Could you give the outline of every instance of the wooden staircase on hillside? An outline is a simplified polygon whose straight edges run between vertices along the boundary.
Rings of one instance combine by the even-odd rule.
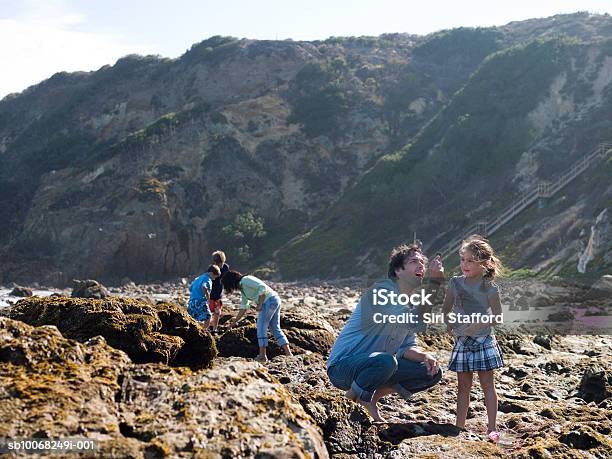
[[[444,258],[458,251],[461,243],[466,237],[472,234],[478,234],[488,237],[490,236],[532,204],[539,199],[552,197],[575,178],[581,174],[591,166],[609,155],[612,151],[612,142],[602,142],[593,151],[577,160],[564,172],[560,174],[551,182],[542,182],[536,185],[527,191],[518,198],[509,206],[492,219],[482,220],[471,226],[459,237],[452,240],[438,250]]]

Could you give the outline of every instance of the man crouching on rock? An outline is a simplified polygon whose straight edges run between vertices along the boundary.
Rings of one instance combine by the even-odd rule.
[[[413,393],[432,387],[441,380],[442,372],[435,357],[422,351],[416,346],[415,331],[421,327],[423,313],[432,310],[421,287],[425,271],[426,258],[417,244],[399,246],[392,250],[389,261],[388,278],[374,284],[362,296],[353,313],[345,325],[332,348],[327,364],[327,373],[333,385],[346,391],[346,397],[363,405],[374,421],[384,422],[378,411],[377,404],[382,397],[396,392],[408,400]],[[443,268],[438,262],[430,267],[430,276]]]

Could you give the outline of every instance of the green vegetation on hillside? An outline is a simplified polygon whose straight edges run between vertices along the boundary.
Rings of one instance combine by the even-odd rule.
[[[230,260],[249,266],[253,256],[253,251],[257,250],[260,240],[267,234],[264,225],[264,219],[260,216],[252,208],[235,215],[231,221],[223,217],[214,222],[211,228],[215,228],[214,232],[211,231],[208,236],[212,246],[219,246],[223,244],[227,255]]]
[[[386,48],[394,46],[398,34],[384,34],[380,36],[340,37],[331,36],[322,42],[327,45],[334,45],[338,44],[350,47],[379,48]]]
[[[426,41],[414,49],[413,53],[417,58],[426,59],[439,65],[444,65],[450,60],[460,58],[465,61],[469,61],[479,63],[485,57],[499,49],[502,34],[497,30],[493,28],[469,28],[462,27],[454,29],[437,32],[428,37]]]
[[[318,62],[306,64],[295,77],[290,84],[290,101],[292,105],[292,110],[287,122],[303,125],[304,132],[309,138],[336,132],[343,116],[347,115],[348,101],[342,87],[345,80],[346,63],[343,59],[337,58],[323,64]]]
[[[400,69],[400,74],[397,80],[390,81],[385,83],[382,88],[382,94],[384,99],[383,114],[388,124],[392,135],[397,136],[403,132],[412,133],[415,128],[421,124],[417,120],[423,116],[431,117],[431,101],[436,101],[438,97],[438,89],[432,81],[430,77],[414,70],[409,64]],[[409,112],[410,104],[418,100],[422,101],[423,107],[423,113],[418,115]]]
[[[313,42],[240,39],[216,36],[196,44],[179,59],[129,55],[94,72],[60,73],[18,95],[0,101],[0,217],[0,249],[6,265],[25,266],[42,255],[55,258],[33,264],[69,275],[91,265],[99,272],[128,271],[111,260],[128,252],[112,244],[134,244],[155,207],[167,206],[152,222],[164,223],[163,235],[181,247],[166,251],[156,276],[173,276],[194,269],[194,260],[213,247],[224,247],[240,269],[277,268],[285,278],[342,276],[383,271],[389,248],[416,235],[433,252],[467,227],[504,209],[522,188],[553,177],[602,140],[611,140],[612,90],[606,79],[612,48],[612,20],[606,15],[568,15],[489,28],[460,28],[419,37],[406,34],[337,38]],[[543,275],[575,271],[575,254],[594,217],[610,204],[609,163],[600,164],[543,206],[532,206],[490,238],[516,276],[531,275],[523,266],[536,266],[555,258]],[[609,255],[592,260],[593,273],[606,272]],[[149,241],[162,257],[164,238]],[[549,224],[565,229],[552,236]],[[576,35],[579,39],[554,34],[561,32]],[[94,254],[90,247],[104,247]]]
[[[201,63],[214,66],[219,64],[238,49],[240,44],[240,40],[234,37],[224,36],[214,36],[193,45],[180,59],[187,64]]]
[[[482,201],[493,200],[503,206],[508,193],[514,192],[510,185],[504,185],[509,169],[529,146],[533,135],[526,116],[545,97],[555,76],[570,66],[570,59],[580,44],[566,38],[553,38],[511,48],[489,56],[463,89],[458,92],[448,106],[432,120],[415,141],[396,153],[383,158],[348,191],[330,213],[325,222],[280,255],[281,270],[289,277],[298,277],[314,272],[327,255],[328,241],[333,241],[334,253],[354,259],[369,246],[392,245],[405,240],[415,231],[430,238],[443,232],[468,226],[478,216],[466,217],[466,213],[478,207]],[[342,218],[351,218],[351,231],[346,231],[335,223]],[[297,267],[292,261],[298,255],[302,261]],[[322,275],[329,274],[329,268],[324,264]],[[346,273],[355,272],[350,266]],[[489,177],[496,177],[493,183]]]
[[[149,125],[130,134],[126,137],[113,145],[101,144],[96,147],[96,153],[88,163],[94,164],[108,158],[120,153],[128,153],[132,151],[144,148],[149,142],[157,142],[162,138],[171,135],[179,129],[192,122],[200,122],[210,116],[211,121],[223,124],[227,122],[224,116],[220,113],[216,112],[210,113],[210,105],[206,103],[198,103],[185,110],[167,113]]]

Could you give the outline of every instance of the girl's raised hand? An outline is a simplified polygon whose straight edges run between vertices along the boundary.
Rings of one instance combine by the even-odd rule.
[[[438,274],[438,275],[444,271],[443,265],[441,260],[437,259],[433,259],[430,264],[429,269],[430,276],[434,277],[438,277],[435,275]]]

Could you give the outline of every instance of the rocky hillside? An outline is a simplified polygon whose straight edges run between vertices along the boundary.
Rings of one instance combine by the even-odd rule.
[[[488,57],[466,83],[410,144],[394,154],[385,156],[356,182],[329,211],[321,224],[281,253],[281,271],[300,276],[313,271],[317,265],[325,274],[373,270],[372,264],[382,264],[390,248],[415,232],[431,250],[440,247],[477,221],[496,216],[523,192],[543,181],[551,181],[612,135],[612,41],[585,43],[571,37],[537,40],[500,51]],[[531,208],[494,235],[492,242],[513,268],[526,266],[556,274],[577,273],[578,262],[592,236],[597,239],[596,255],[591,255],[589,269],[599,274],[612,264],[611,241],[609,218],[612,199],[612,154],[537,208]],[[335,250],[328,250],[330,240]]]
[[[234,265],[247,269],[265,266],[285,278],[342,276],[375,271],[391,244],[411,237],[414,230],[431,250],[458,234],[467,223],[504,206],[508,198],[533,182],[552,176],[602,140],[611,139],[612,21],[608,16],[577,14],[519,22],[496,28],[449,30],[423,37],[399,34],[309,42],[240,40],[217,36],[196,44],[179,59],[129,56],[91,73],[63,73],[0,101],[0,231],[1,281],[35,278],[48,283],[63,283],[74,276],[118,280],[126,276],[141,281],[194,274],[207,262],[212,248],[225,247]],[[586,178],[580,178],[545,208],[493,239],[515,267],[541,265],[542,273],[574,270],[581,255],[589,259],[585,271],[602,271],[612,260],[602,249],[609,237],[610,167],[609,162]]]

